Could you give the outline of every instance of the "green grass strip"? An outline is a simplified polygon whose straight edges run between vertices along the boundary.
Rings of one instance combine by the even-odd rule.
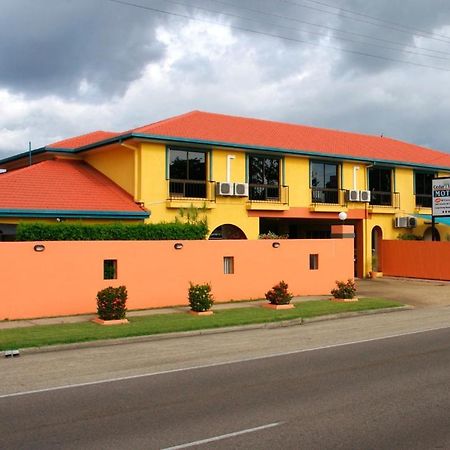
[[[128,318],[130,323],[125,325],[109,326],[102,326],[89,322],[71,324],[41,325],[0,330],[0,350],[47,346],[51,345],[148,335],[234,326],[281,321],[299,318],[308,318],[331,314],[396,307],[402,306],[401,303],[376,298],[372,298],[353,303],[336,303],[328,301],[312,301],[297,303],[294,309],[277,311],[256,307],[228,309],[215,311],[214,315],[201,317],[183,313],[161,314]]]

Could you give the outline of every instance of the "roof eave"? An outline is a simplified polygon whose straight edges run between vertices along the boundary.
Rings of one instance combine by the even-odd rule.
[[[149,217],[151,213],[143,211],[142,212],[136,211],[137,212],[122,211],[106,211],[84,210],[62,210],[28,209],[0,209],[0,217],[32,218],[63,218],[67,219],[71,218],[80,219],[124,219],[122,220],[144,219]]]
[[[287,149],[283,148],[233,143],[218,141],[196,139],[175,137],[160,135],[154,135],[138,133],[134,134],[130,137],[143,139],[174,142],[179,142],[193,144],[199,144],[211,146],[217,146],[229,148],[279,153],[300,156],[306,156],[332,159],[333,160],[346,160],[371,164],[390,165],[425,169],[440,170],[450,170],[450,166],[445,166],[429,165],[421,163],[411,163],[402,161],[378,159],[345,155],[341,154],[333,154],[311,151],[300,149]]]

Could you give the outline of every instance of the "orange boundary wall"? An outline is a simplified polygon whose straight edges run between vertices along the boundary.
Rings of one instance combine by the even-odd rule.
[[[41,252],[34,251],[35,242],[0,242],[0,320],[91,313],[96,311],[96,294],[100,289],[110,286],[126,285],[128,292],[128,309],[140,309],[187,304],[187,293],[190,281],[197,283],[210,282],[217,302],[265,297],[264,293],[281,280],[285,280],[295,295],[311,295],[328,294],[335,285],[335,280],[353,278],[353,239],[327,239],[323,240],[279,240],[280,248],[273,248],[273,240],[241,241],[180,241],[184,247],[178,251],[174,247],[175,241],[102,241],[42,242],[46,249]],[[103,280],[103,263],[104,259],[117,259],[118,278],[114,280]],[[234,274],[224,274],[224,256],[234,256]],[[309,254],[319,254],[319,270],[309,270]]]
[[[384,275],[393,276],[442,280],[450,280],[450,242],[409,241],[399,240],[381,240],[381,270]]]

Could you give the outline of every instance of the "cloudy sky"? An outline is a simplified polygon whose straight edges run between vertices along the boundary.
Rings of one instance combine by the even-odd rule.
[[[34,148],[71,136],[97,130],[122,131],[195,109],[275,120],[388,136],[450,152],[450,2],[444,0],[153,0],[0,0],[0,158],[27,150],[29,140]]]

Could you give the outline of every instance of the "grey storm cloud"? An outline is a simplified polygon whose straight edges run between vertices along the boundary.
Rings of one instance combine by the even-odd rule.
[[[161,57],[165,49],[153,38],[156,16],[139,13],[135,10],[103,0],[2,0],[0,14],[0,86],[12,91],[34,96],[53,94],[63,97],[77,97],[80,81],[85,80],[98,93],[104,95],[121,94],[130,82],[138,77],[146,64]]]

